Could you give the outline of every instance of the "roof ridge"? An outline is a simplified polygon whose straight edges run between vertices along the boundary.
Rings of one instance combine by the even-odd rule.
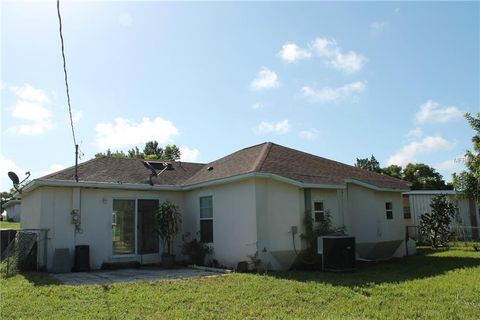
[[[266,159],[272,147],[272,142],[266,142],[263,147],[261,151],[259,156],[255,162],[253,167],[252,172],[255,172],[260,171],[261,168],[265,162]]]
[[[404,180],[387,175],[380,173],[360,168],[350,164],[345,163],[335,160],[319,156],[311,153],[296,149],[277,144],[274,144],[280,147],[304,154],[330,162],[349,167],[350,168],[358,172],[366,173],[364,172],[366,172],[371,175],[385,178],[391,180],[397,180],[405,182],[405,180]]]

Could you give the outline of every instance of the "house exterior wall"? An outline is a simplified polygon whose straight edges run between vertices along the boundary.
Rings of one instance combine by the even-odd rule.
[[[48,235],[49,239],[47,245],[47,270],[51,270],[53,262],[53,254],[56,248],[68,248],[70,251],[72,267],[74,262],[74,251],[76,245],[90,245],[90,264],[93,269],[99,269],[104,262],[127,261],[141,261],[145,259],[152,259],[152,257],[139,255],[127,256],[114,256],[112,252],[112,221],[113,199],[157,199],[161,201],[169,200],[178,205],[183,213],[183,194],[175,192],[135,191],[108,189],[69,188],[51,187],[41,187],[25,195],[23,205],[26,213],[22,223],[22,228],[44,228],[49,229]],[[71,213],[72,209],[80,209],[81,219],[80,231],[75,232],[75,228],[71,221]],[[179,254],[180,242],[178,238],[174,250]],[[155,259],[142,262],[153,262],[158,261],[159,255]]]
[[[304,206],[303,189],[295,186],[269,179],[256,179],[255,184],[255,190],[257,217],[257,234],[258,240],[257,247],[260,259],[268,266],[273,269],[288,269],[294,261],[296,257],[293,240],[295,242],[295,250],[300,251],[303,245],[300,236],[303,231],[303,218],[305,210]],[[292,225],[298,229],[297,233],[293,236],[291,231]]]
[[[305,244],[301,239],[301,235],[304,231],[305,195],[303,188],[268,178],[250,178],[245,180],[180,192],[120,190],[115,189],[40,187],[24,195],[22,205],[25,214],[22,217],[22,228],[48,228],[49,232],[47,270],[51,270],[53,261],[53,253],[56,248],[69,248],[73,264],[75,245],[90,245],[90,266],[97,270],[104,262],[127,261],[137,261],[145,263],[158,261],[160,255],[144,255],[114,256],[112,252],[112,212],[114,199],[157,199],[161,201],[169,200],[178,205],[183,218],[183,227],[174,245],[174,251],[180,261],[182,241],[180,235],[187,232],[195,236],[200,229],[200,196],[212,196],[213,204],[213,241],[210,245],[215,250],[212,257],[222,265],[235,268],[240,261],[249,261],[248,256],[258,252],[260,258],[269,268],[279,270],[289,268],[297,257],[297,252],[304,248]],[[346,189],[311,189],[312,210],[314,201],[323,201],[325,210],[329,211],[333,227],[346,227],[347,233],[356,237],[357,249],[362,252],[375,251],[376,244],[385,243],[384,247],[393,246],[392,242],[402,242],[404,238],[402,199],[400,192],[380,192],[354,185],[348,184]],[[79,209],[81,216],[81,229],[76,232],[71,220],[72,209]],[[386,220],[385,205],[387,201],[393,203],[393,220]],[[397,255],[403,255],[402,246],[398,246]],[[292,226],[297,227],[297,232],[292,235]]]
[[[41,221],[41,217],[42,197],[41,198],[42,190],[37,188],[36,192],[32,192],[26,193],[22,195],[21,209],[23,213],[20,221],[21,228],[33,229],[34,228],[40,228]]]
[[[21,220],[21,204],[20,202],[16,202],[10,205],[5,209],[6,213],[7,220],[15,222],[20,222]]]
[[[383,257],[392,256],[388,253],[393,250],[395,256],[405,256],[405,247],[404,243],[405,235],[405,231],[402,201],[402,196],[400,192],[390,192],[376,191],[352,184],[347,184],[347,196],[348,216],[347,233],[356,237],[357,249],[357,254],[361,257],[366,258]],[[386,219],[385,202],[392,202],[393,208],[393,219]]]
[[[185,231],[190,233],[193,237],[200,231],[200,197],[207,196],[212,196],[213,204],[213,243],[209,244],[214,250],[213,256],[208,258],[214,258],[222,265],[229,267],[236,267],[239,261],[249,261],[247,256],[256,253],[257,231],[256,216],[255,193],[255,185],[253,179],[216,186],[201,188],[190,191],[185,194],[185,201],[186,207],[184,217],[184,221]]]

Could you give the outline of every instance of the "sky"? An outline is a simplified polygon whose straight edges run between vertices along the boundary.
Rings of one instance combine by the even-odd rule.
[[[374,155],[382,166],[420,162],[433,166],[449,182],[452,173],[464,169],[463,154],[471,145],[472,131],[462,114],[480,112],[480,2],[299,2],[83,2],[61,1],[64,41],[75,133],[84,162],[105,149],[125,150],[155,139],[162,145],[174,143],[181,148],[183,161],[208,162],[249,146],[269,141],[352,165],[356,159]],[[33,178],[74,165],[75,157],[67,104],[55,1],[35,2],[1,1],[1,34],[0,191],[12,187],[6,173],[14,170],[22,179],[28,170]]]

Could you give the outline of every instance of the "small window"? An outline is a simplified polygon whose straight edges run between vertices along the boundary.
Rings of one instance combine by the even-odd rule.
[[[403,203],[404,219],[411,219],[411,213],[409,197],[408,195],[403,195]]]
[[[393,219],[393,207],[392,202],[386,202],[385,204],[386,214],[386,218],[390,220]]]
[[[320,201],[318,202],[314,202],[314,221],[317,223],[324,221],[325,218],[324,203]]]
[[[202,242],[207,243],[213,243],[213,205],[212,196],[207,196],[205,197],[200,197],[200,237]]]

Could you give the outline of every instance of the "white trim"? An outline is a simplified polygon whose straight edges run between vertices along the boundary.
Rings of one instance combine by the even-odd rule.
[[[88,181],[82,181],[78,182],[67,180],[59,180],[39,179],[35,179],[26,185],[23,192],[28,192],[33,190],[37,187],[41,186],[64,187],[76,187],[91,188],[114,189],[134,190],[151,191],[181,191],[183,187],[179,186],[174,186],[156,185],[152,186],[147,184],[117,183],[98,182]]]
[[[6,209],[11,206],[13,206],[17,204],[21,204],[21,200],[19,200],[13,199],[15,200],[10,200],[3,204],[2,208]]]
[[[276,174],[268,173],[250,172],[252,173],[241,174],[224,178],[221,178],[198,183],[187,185],[182,186],[182,190],[188,191],[196,188],[215,185],[239,181],[244,180],[251,178],[268,178],[303,188],[335,189],[346,189],[346,185],[324,184],[304,183],[285,177]]]
[[[301,188],[324,189],[346,189],[346,184],[350,183],[362,186],[376,191],[399,192],[404,192],[411,191],[408,189],[382,188],[354,179],[345,179],[343,184],[329,184],[305,183],[276,174],[268,173],[250,172],[252,173],[241,174],[224,178],[215,179],[198,183],[186,185],[157,185],[122,183],[114,183],[87,181],[82,181],[78,182],[67,180],[36,179],[27,184],[23,191],[29,192],[40,186],[65,187],[78,187],[91,188],[114,189],[150,191],[188,191],[198,188],[240,181],[252,178],[267,178],[293,185]]]
[[[436,195],[440,194],[455,195],[457,194],[457,191],[453,190],[415,190],[411,191],[402,193],[405,195]]]
[[[388,188],[378,187],[371,184],[367,183],[354,179],[345,179],[345,182],[348,183],[354,184],[371,189],[375,190],[376,191],[397,192],[406,192],[410,190],[408,189],[402,189]]]

